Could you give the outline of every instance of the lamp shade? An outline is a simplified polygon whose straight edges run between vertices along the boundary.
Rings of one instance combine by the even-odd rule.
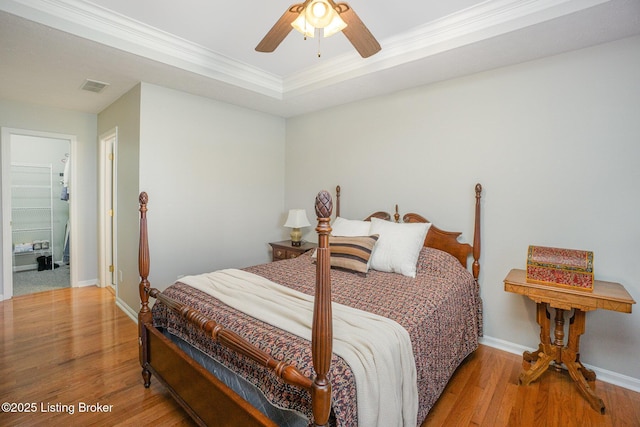
[[[308,4],[291,25],[298,31],[308,37],[315,37],[315,29],[323,29],[323,36],[328,37],[343,30],[347,25],[336,10],[331,6],[327,0],[314,0]]]
[[[331,21],[333,17],[336,13],[326,0],[313,0],[305,9],[306,20],[315,28],[323,28],[327,26]]]
[[[343,30],[348,26],[336,12],[333,18],[329,24],[324,28],[324,37],[329,37],[334,34]]]
[[[295,29],[306,36],[313,38],[315,34],[315,27],[308,23],[305,17],[305,13],[301,13],[297,18],[291,25]]]
[[[307,217],[305,209],[290,209],[287,219],[284,225],[285,227],[296,228],[306,227],[311,225]]]

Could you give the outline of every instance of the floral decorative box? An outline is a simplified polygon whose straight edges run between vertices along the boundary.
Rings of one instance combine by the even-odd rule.
[[[527,280],[533,282],[571,288],[573,289],[591,292],[593,291],[593,252],[589,251],[536,246],[531,245],[528,250],[526,276]]]

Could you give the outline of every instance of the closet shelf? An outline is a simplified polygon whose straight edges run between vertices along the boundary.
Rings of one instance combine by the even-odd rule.
[[[42,249],[40,250],[36,250],[20,252],[13,252],[14,257],[15,256],[30,255],[44,255],[49,254],[52,252],[50,250],[46,249]]]
[[[36,246],[39,241],[47,241],[47,247],[34,246],[33,250],[22,248],[13,251],[13,256],[53,254],[54,231],[53,212],[53,183],[52,164],[39,165],[33,164],[12,163],[12,186],[12,205],[11,209],[12,215],[12,230],[14,247],[21,246],[27,246],[31,243]],[[14,271],[18,267],[14,266]]]
[[[38,185],[26,184],[22,184],[20,185],[12,185],[13,190],[14,189],[44,189],[49,190],[51,186],[45,185]]]

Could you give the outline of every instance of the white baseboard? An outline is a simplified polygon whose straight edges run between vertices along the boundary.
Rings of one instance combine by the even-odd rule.
[[[77,282],[77,284],[75,287],[97,286],[99,287],[97,279],[91,279],[93,280],[89,280]]]
[[[138,312],[134,310],[120,298],[116,298],[116,306],[119,308],[129,317],[137,324],[138,322]]]
[[[593,370],[596,374],[598,380],[619,386],[633,391],[640,392],[640,379],[628,376],[622,374],[586,364],[583,365],[587,368]],[[480,343],[487,346],[495,348],[514,354],[520,355],[525,351],[534,351],[538,348],[532,348],[491,337],[484,336],[480,339]]]

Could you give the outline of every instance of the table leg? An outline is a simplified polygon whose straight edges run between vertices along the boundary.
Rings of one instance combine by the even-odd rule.
[[[531,368],[531,364],[536,362],[538,360],[538,356],[539,354],[544,352],[544,350],[542,344],[539,344],[537,350],[532,352],[526,351],[523,354],[523,370],[526,371],[530,369]]]
[[[576,308],[569,326],[569,336],[567,345],[562,352],[562,361],[567,368],[570,375],[576,384],[579,390],[587,400],[593,408],[603,414],[605,413],[605,407],[604,402],[595,393],[586,380],[594,381],[596,376],[594,372],[586,368],[579,360],[579,340],[581,335],[584,334],[586,328],[585,323],[585,312]]]
[[[523,354],[523,366],[524,370],[519,377],[519,383],[523,385],[527,385],[534,381],[547,370],[550,363],[559,357],[559,352],[557,347],[551,343],[550,334],[550,316],[548,312],[546,303],[537,303],[537,322],[540,327],[540,342],[538,350],[534,353],[526,351]],[[533,366],[530,365],[533,361]]]
[[[564,309],[555,308],[555,322],[554,337],[555,339],[553,344],[556,348],[556,356],[554,360],[554,366],[556,371],[561,371],[562,357],[562,350],[564,346],[564,341],[565,337],[564,330]]]

